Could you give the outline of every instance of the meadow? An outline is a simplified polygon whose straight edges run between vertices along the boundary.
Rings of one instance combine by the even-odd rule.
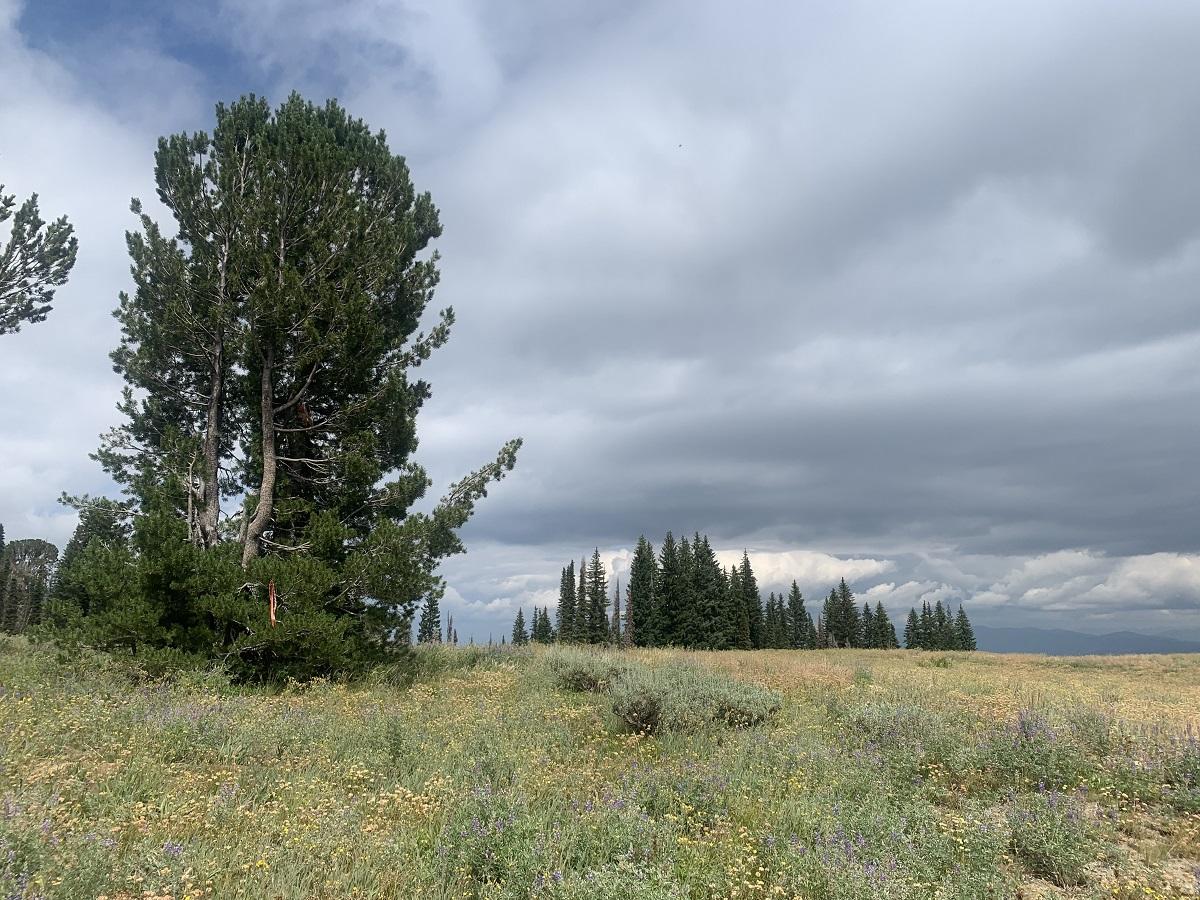
[[[0,637],[0,898],[81,898],[585,898],[1174,898],[1200,895],[1200,656],[1052,658],[910,651],[590,652],[552,647],[527,649],[422,648],[408,661],[355,684],[319,682],[273,690],[232,686],[220,673],[184,674],[169,680],[140,679],[112,660]]]

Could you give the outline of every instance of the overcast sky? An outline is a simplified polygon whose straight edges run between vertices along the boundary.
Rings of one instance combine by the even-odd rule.
[[[191,3],[0,0],[0,181],[21,197],[38,190],[45,214],[69,213],[80,237],[80,260],[49,321],[0,340],[0,517],[10,538],[40,536],[64,544],[74,524],[58,493],[113,490],[88,454],[115,419],[119,384],[106,356],[118,340],[111,309],[130,282],[124,240],[130,197],[153,198],[152,155],[158,135],[211,128],[213,103],[253,91],[280,101],[293,88],[318,101],[332,95],[387,136],[443,212],[441,305],[454,305],[460,324],[427,371],[435,393],[420,423],[420,458],[443,488],[518,434],[527,441],[516,472],[490,494],[466,532],[470,552],[444,568],[461,637],[507,633],[517,606],[553,604],[561,565],[597,546],[621,576],[638,535],[705,531],[727,560],[749,548],[765,594],[796,578],[811,597],[844,575],[857,592],[901,612],[924,597],[962,601],[976,621],[1104,631],[1128,628],[1200,639],[1200,168],[1200,3],[1180,2],[836,3],[393,0],[213,0]]]

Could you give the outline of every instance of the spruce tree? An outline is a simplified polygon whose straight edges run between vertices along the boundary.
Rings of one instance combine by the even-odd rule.
[[[954,628],[957,640],[958,650],[976,651],[976,640],[973,629],[965,611],[960,603],[955,619]]]
[[[574,564],[573,559],[562,571],[560,582],[560,591],[557,611],[558,631],[558,639],[563,642],[569,642],[575,640],[573,626],[576,603],[574,583]]]
[[[739,579],[748,620],[751,646],[756,649],[762,648],[764,645],[762,601],[757,582],[748,555],[748,551],[744,550],[739,573]]]
[[[839,635],[844,632],[844,628],[841,604],[836,588],[831,590],[824,602],[821,615],[823,626],[823,636],[825,640],[821,641],[820,646],[827,646],[831,641],[833,646],[838,646]]]
[[[573,625],[573,629],[576,641],[582,643],[589,643],[590,631],[590,616],[591,610],[587,590],[587,565],[586,557],[580,559],[579,576],[576,593],[575,614]]]
[[[934,635],[933,640],[933,649],[940,650],[956,650],[956,638],[953,628],[953,622],[941,600],[938,599],[934,608],[932,618]]]
[[[812,624],[804,604],[804,599],[796,581],[793,580],[787,599],[789,616],[791,627],[787,645],[794,649],[801,649],[809,646],[810,634]]]
[[[523,613],[523,609],[519,608],[513,626],[511,639],[511,643],[515,646],[520,646],[529,642],[529,635],[526,629],[526,625]]]
[[[720,565],[706,536],[701,537],[697,532],[691,546],[692,570],[691,589],[693,604],[686,644],[691,647],[710,649],[729,649],[732,643],[733,636],[727,626],[726,591]]]
[[[418,644],[442,643],[442,637],[439,607],[439,602],[437,594],[429,594],[426,603],[418,624]]]
[[[588,605],[587,634],[587,642],[595,644],[605,643],[608,639],[608,617],[607,610],[608,602],[606,573],[597,547],[588,568],[585,591]]]
[[[898,647],[895,628],[888,614],[881,601],[877,601],[872,617],[874,625],[876,646],[882,649],[894,649]]]
[[[749,614],[741,579],[741,574],[737,566],[731,566],[726,580],[727,586],[727,605],[729,609],[728,618],[732,621],[734,626],[731,643],[732,649],[747,650],[754,649],[751,639]]]
[[[622,626],[621,639],[622,646],[627,648],[634,645],[632,593],[629,584],[626,588],[624,621]]]
[[[919,617],[917,631],[918,645],[921,649],[932,650],[937,649],[935,645],[935,631],[932,610],[927,600],[923,601],[922,610]]]
[[[873,649],[879,647],[879,637],[871,608],[868,603],[864,602],[860,616],[860,641],[859,646]]]
[[[698,630],[695,587],[696,576],[694,556],[691,543],[687,537],[681,537],[679,544],[679,558],[682,575],[680,582],[680,595],[676,628],[678,645],[686,647],[695,647],[694,641]]]
[[[77,618],[92,613],[92,597],[95,557],[103,552],[126,546],[129,539],[129,530],[126,520],[129,512],[124,506],[108,499],[83,497],[78,502],[80,521],[64,550],[55,572],[50,593],[54,624],[64,628],[68,623],[78,625]]]
[[[643,536],[639,537],[631,563],[626,607],[630,623],[627,634],[632,643],[641,646],[652,646],[656,644],[655,626],[655,601],[657,573],[657,565],[652,544]]]
[[[5,580],[0,586],[0,630],[16,634],[22,633],[39,624],[50,578],[60,553],[55,545],[40,539],[25,539],[6,543],[0,568]]]
[[[862,646],[863,637],[861,617],[853,593],[849,590],[846,580],[841,578],[837,591],[840,633],[835,635],[842,646],[851,647]]]
[[[610,637],[613,642],[622,643],[622,610],[620,588],[620,580],[617,578],[614,592],[613,601],[613,611],[610,626]]]
[[[668,531],[660,549],[654,607],[654,629],[657,646],[677,646],[681,644],[680,630],[686,615],[682,608],[687,596],[686,586],[687,574],[683,568],[678,547],[672,533]]]
[[[779,633],[779,623],[777,618],[775,593],[773,591],[769,593],[764,612],[764,647],[775,648]]]
[[[908,616],[904,632],[904,644],[907,649],[915,649],[919,648],[919,620],[915,608],[910,608],[910,612]]]

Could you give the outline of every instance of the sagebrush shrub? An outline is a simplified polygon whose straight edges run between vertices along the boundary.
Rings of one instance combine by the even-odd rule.
[[[632,664],[608,654],[574,647],[561,647],[547,653],[545,659],[551,675],[558,687],[574,692],[605,692],[621,676],[633,668]]]
[[[772,692],[752,684],[735,681],[727,677],[685,665],[671,665],[655,670],[640,668],[627,670],[610,688],[614,713],[633,730],[646,733],[696,731],[714,724],[735,728],[750,727],[765,723],[780,707],[779,697]]]

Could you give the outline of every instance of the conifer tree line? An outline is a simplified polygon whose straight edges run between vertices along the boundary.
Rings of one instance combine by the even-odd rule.
[[[976,650],[976,640],[970,621],[961,604],[955,614],[951,614],[949,606],[944,606],[941,600],[937,600],[932,608],[926,600],[919,615],[915,609],[910,609],[905,628],[905,646],[910,649],[943,650]]]
[[[901,646],[884,604],[859,606],[844,578],[830,591],[818,613],[810,612],[796,580],[787,592],[762,597],[748,551],[735,566],[720,565],[706,534],[695,533],[679,540],[669,531],[657,552],[645,535],[638,538],[624,594],[617,588],[608,602],[607,581],[599,550],[593,550],[591,559],[571,560],[560,572],[557,619],[551,639],[568,643],[622,643],[640,647],[688,647],[698,649],[808,649],[843,647],[891,649]]]
[[[896,629],[882,603],[859,605],[844,579],[826,595],[819,611],[811,613],[796,580],[786,593],[771,592],[764,601],[747,551],[738,564],[725,568],[718,561],[707,536],[697,533],[677,540],[669,531],[656,554],[653,544],[642,535],[636,544],[624,597],[618,585],[610,604],[605,571],[598,549],[577,564],[572,560],[561,571],[557,621],[551,639],[571,643],[620,643],[639,646],[678,646],[699,649],[793,649],[846,648],[890,649],[900,647]],[[961,608],[949,625],[956,635],[970,635],[970,624]],[[934,622],[951,615],[940,604],[930,612],[930,630],[921,634],[941,634]],[[974,649],[974,636],[954,638],[954,649]]]
[[[51,587],[54,569],[59,559],[59,551],[55,545],[41,539],[28,539],[6,542],[3,525],[0,525],[0,631],[15,634],[24,633],[41,622]]]

